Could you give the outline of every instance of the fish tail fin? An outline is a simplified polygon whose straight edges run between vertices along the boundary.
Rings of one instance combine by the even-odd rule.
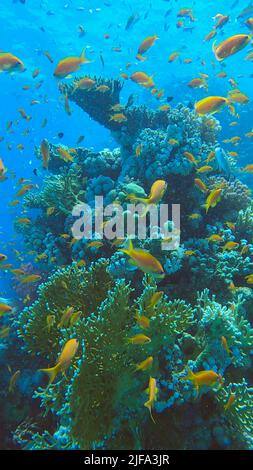
[[[150,416],[154,424],[156,424],[156,423],[153,417],[152,412],[152,403],[149,399],[148,401],[144,403],[144,407],[145,405],[146,409],[147,407],[150,413]]]
[[[215,57],[218,61],[222,61],[223,59],[218,56],[217,51],[217,46],[216,48],[217,41],[215,40],[212,45],[212,50],[215,56]]]
[[[191,380],[191,381],[193,380],[195,376],[191,369],[188,367],[187,366],[187,371],[188,371],[187,375],[183,377],[181,377],[181,380]]]
[[[144,202],[147,200],[144,198],[139,197],[134,194],[128,194],[127,197],[128,200],[132,202]]]
[[[86,48],[84,48],[81,53],[80,58],[82,63],[86,63],[91,62],[91,61],[87,59],[86,54]]]
[[[127,240],[128,246],[124,248],[119,250],[120,251],[128,255],[130,255],[131,252],[132,254],[133,248],[133,244],[131,239],[129,239]]]
[[[49,376],[49,381],[48,385],[49,385],[54,382],[55,379],[59,371],[59,369],[57,365],[51,368],[41,369],[38,370],[41,372],[47,373]]]

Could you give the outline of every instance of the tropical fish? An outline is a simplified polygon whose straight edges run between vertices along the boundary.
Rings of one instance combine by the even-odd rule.
[[[6,261],[7,260],[7,256],[3,254],[0,253],[0,263]]]
[[[127,342],[131,344],[137,345],[141,345],[152,342],[151,341],[151,339],[147,336],[141,333],[131,337],[127,338]]]
[[[153,358],[154,357],[150,356],[149,357],[140,363],[136,366],[136,370],[140,370],[144,371],[150,369],[152,366],[153,362]]]
[[[8,337],[10,333],[11,330],[10,327],[4,327],[0,329],[0,339],[3,339]]]
[[[157,180],[152,184],[149,196],[146,198],[139,197],[133,194],[128,194],[127,198],[132,202],[138,202],[142,203],[146,205],[158,204],[163,197],[166,191],[167,187],[167,183],[163,180]]]
[[[173,52],[169,55],[168,62],[171,63],[173,62],[179,57],[180,53],[179,51],[175,51]]]
[[[96,83],[97,82],[89,77],[85,77],[83,78],[78,80],[74,85],[74,87],[72,93],[73,93],[78,89],[84,90],[88,90],[92,88],[93,88]]]
[[[228,399],[227,403],[224,406],[224,408],[225,412],[229,410],[236,400],[236,396],[235,394],[231,394]]]
[[[212,234],[214,235],[210,235],[207,239],[208,241],[213,242],[221,242],[223,241],[223,237],[222,236],[217,234]]]
[[[223,251],[230,251],[235,250],[239,247],[239,243],[231,241],[229,242],[227,242],[222,248]]]
[[[185,151],[183,154],[189,161],[195,165],[198,164],[198,161],[191,152]]]
[[[131,80],[138,84],[147,88],[153,88],[154,86],[154,82],[152,76],[148,76],[145,72],[139,71],[135,72],[130,76],[130,78]]]
[[[157,35],[153,35],[148,37],[143,40],[138,49],[138,54],[142,54],[148,51],[149,48],[153,46],[157,39],[159,39]]]
[[[232,354],[232,352],[229,348],[228,345],[227,340],[223,335],[221,338],[221,343],[224,349],[227,353],[228,355]]]
[[[67,327],[69,323],[71,317],[74,312],[74,308],[72,307],[68,307],[63,313],[60,321],[58,325],[56,326],[59,328]]]
[[[148,329],[150,326],[150,319],[148,318],[144,315],[139,315],[138,312],[134,318],[136,319],[136,320],[139,326],[144,329]]]
[[[13,393],[16,385],[16,383],[21,374],[20,370],[18,370],[11,376],[8,389],[10,393]]]
[[[205,193],[209,190],[208,189],[206,185],[201,179],[197,178],[195,179],[194,180],[195,185],[199,188],[198,189],[204,193]]]
[[[245,276],[245,279],[248,284],[253,284],[253,274],[252,274]]]
[[[191,381],[194,386],[196,390],[196,397],[197,399],[199,393],[199,389],[204,386],[211,386],[215,385],[218,380],[222,385],[222,379],[221,375],[212,370],[205,370],[194,373],[188,367],[188,374],[184,377],[181,378],[181,380],[186,380]]]
[[[61,158],[66,162],[72,162],[73,160],[73,156],[71,156],[69,152],[63,148],[62,147],[58,147],[57,150]]]
[[[247,165],[243,168],[240,170],[243,172],[253,173],[253,164],[248,164],[250,165]]]
[[[215,25],[215,29],[222,28],[229,20],[231,18],[227,15],[218,14],[215,16],[215,20],[217,20],[217,21]]]
[[[206,214],[207,213],[209,209],[215,207],[220,200],[221,198],[222,189],[215,189],[211,191],[211,192],[208,196],[206,200],[205,206],[206,210]]]
[[[110,117],[109,121],[113,121],[118,123],[122,123],[127,121],[127,117],[122,113],[117,113],[111,116]]]
[[[155,423],[154,419],[152,415],[152,408],[154,407],[154,403],[155,403],[158,391],[158,389],[156,385],[156,379],[152,377],[150,377],[149,381],[149,385],[147,391],[147,392],[149,395],[149,399],[144,404],[145,407],[149,409],[151,420]]]
[[[158,277],[164,277],[164,271],[162,266],[160,262],[152,255],[147,251],[140,249],[135,249],[133,246],[132,241],[130,238],[128,248],[121,249],[119,250],[128,255],[131,259],[132,264],[133,264],[146,273],[152,274]]]
[[[217,60],[222,61],[232,55],[233,55],[244,48],[250,42],[251,38],[251,36],[246,34],[239,34],[234,36],[230,37],[216,46],[216,43],[213,44],[213,51]]]
[[[197,169],[197,173],[203,174],[208,172],[213,171],[213,167],[209,165],[205,165]]]
[[[33,274],[29,274],[31,275],[26,275],[21,277],[20,280],[21,283],[24,284],[36,283],[37,282],[41,279],[41,276],[39,275]]]
[[[86,58],[85,53],[85,49],[84,49],[79,57],[75,56],[70,56],[63,59],[59,61],[56,67],[54,72],[54,76],[58,78],[64,78],[66,77],[73,72],[78,71],[83,64],[90,63],[91,61]]]
[[[13,72],[15,71],[19,72],[23,72],[26,70],[24,65],[22,61],[17,57],[11,53],[1,52],[0,53],[0,71]]]
[[[148,306],[148,308],[152,308],[152,309],[158,304],[162,297],[164,293],[163,291],[157,291],[159,292],[155,292],[152,296],[150,300],[150,302]]]
[[[110,87],[106,85],[100,85],[96,87],[96,91],[98,91],[102,93],[106,93],[106,92],[110,91]]]
[[[70,365],[77,351],[79,344],[78,340],[76,339],[70,339],[65,345],[56,363],[53,367],[45,369],[40,369],[41,372],[46,372],[49,376],[49,386],[54,381],[56,377],[60,372],[64,373],[65,371]]]
[[[0,316],[4,315],[4,314],[12,312],[12,308],[11,306],[6,304],[7,303],[0,302]]]
[[[201,78],[194,78],[188,83],[188,87],[195,89],[199,88],[203,88],[207,90],[208,90],[208,85],[205,79]]]
[[[210,96],[208,97],[203,99],[195,103],[195,110],[199,115],[203,116],[207,114],[211,115],[221,111],[225,106],[228,106],[232,114],[236,114],[234,109],[230,103],[229,99],[221,96]]]
[[[48,333],[50,333],[51,329],[55,323],[56,320],[55,315],[47,315],[47,316],[46,320],[47,324]]]

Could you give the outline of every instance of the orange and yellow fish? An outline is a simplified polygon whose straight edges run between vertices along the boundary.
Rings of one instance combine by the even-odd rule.
[[[217,46],[215,42],[213,45],[213,51],[217,60],[222,61],[227,58],[233,55],[241,50],[250,42],[251,38],[251,36],[246,34],[239,34],[234,36],[230,37],[222,42],[218,45]]]
[[[83,64],[90,63],[91,61],[87,59],[85,53],[85,49],[84,49],[79,57],[75,56],[70,56],[63,59],[59,61],[56,67],[54,72],[54,76],[58,78],[64,78],[66,77],[73,72],[74,72],[78,71]]]
[[[25,67],[23,62],[17,57],[11,53],[1,52],[0,53],[0,71],[13,72],[17,71],[18,72],[23,72],[25,71]]]
[[[49,376],[49,386],[54,381],[56,377],[60,372],[64,373],[65,371],[70,365],[77,351],[79,344],[78,340],[76,339],[70,339],[65,345],[56,363],[53,367],[45,369],[40,369],[41,372],[46,372]]]

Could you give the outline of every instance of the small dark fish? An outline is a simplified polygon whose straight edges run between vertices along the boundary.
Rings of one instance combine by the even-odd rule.
[[[168,9],[165,14],[164,17],[167,18],[170,14],[172,11],[172,9]]]
[[[134,13],[128,18],[125,28],[125,30],[127,30],[131,29],[136,22],[139,21],[140,18],[138,13]]]
[[[168,103],[172,101],[174,98],[173,96],[168,96],[166,99]]]
[[[20,3],[25,4],[26,0],[17,0],[13,0],[13,3],[17,3],[19,1]]]
[[[38,176],[38,171],[35,167],[35,169],[33,169],[33,174],[36,176]]]
[[[231,6],[230,8],[233,9],[236,7],[239,2],[239,0],[235,0],[235,1]]]
[[[55,15],[54,11],[50,10],[49,11],[48,10],[46,14],[48,15],[46,16],[54,16]]]
[[[243,19],[247,17],[248,17],[253,14],[253,6],[252,2],[245,8],[244,8],[238,16],[237,18],[239,19]]]
[[[64,133],[63,132],[59,132],[58,135],[59,138],[63,138],[64,137]]]
[[[84,140],[85,136],[81,135],[77,140],[76,144],[77,143],[78,144],[82,142]]]
[[[127,103],[125,107],[127,108],[132,106],[134,102],[134,95],[132,94],[130,95],[129,95]]]
[[[100,59],[103,69],[105,65],[105,63],[102,55],[100,52]]]

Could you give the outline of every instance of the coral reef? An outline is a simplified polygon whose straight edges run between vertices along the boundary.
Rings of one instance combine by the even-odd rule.
[[[143,106],[134,106],[131,99],[123,106],[120,101],[121,81],[94,77],[85,77],[89,86],[83,87],[75,78],[71,84],[60,86],[60,91],[85,111],[90,117],[109,129],[119,145],[116,149],[97,152],[85,148],[69,149],[60,145],[49,144],[49,164],[42,188],[29,191],[23,201],[25,211],[32,214],[29,224],[15,226],[29,248],[36,252],[35,261],[43,277],[29,304],[15,317],[15,326],[24,355],[34,359],[32,377],[23,373],[23,380],[44,414],[50,417],[47,428],[40,420],[24,422],[15,431],[16,442],[28,449],[161,449],[222,449],[253,448],[251,415],[253,330],[252,284],[253,262],[252,200],[248,187],[237,178],[232,178],[219,168],[216,156],[220,127],[219,122],[213,118],[199,116],[184,105],[156,111]],[[113,240],[101,239],[96,232],[90,240],[73,238],[71,229],[76,218],[72,215],[72,208],[80,202],[89,204],[95,217],[95,196],[103,196],[105,204],[121,205],[124,221],[128,218],[128,201],[142,198],[149,202],[152,185],[158,180],[165,180],[167,187],[156,204],[181,204],[181,229],[177,228],[171,251],[162,250],[163,235],[158,223],[151,227],[151,214],[135,215],[135,222],[147,215],[148,238],[133,240],[134,247],[152,254],[164,269],[164,275],[157,278],[131,261],[122,250],[128,236],[125,226],[121,236]],[[38,369],[53,364],[69,339],[79,340],[78,351],[67,371],[47,387],[47,380]],[[209,370],[217,380],[197,388],[192,376]],[[158,392],[148,410],[146,392],[150,377],[155,379]],[[175,230],[171,213],[163,226]],[[226,405],[231,394],[236,394],[236,403],[227,409]],[[37,157],[42,160],[41,149],[36,149]],[[100,222],[104,229],[109,219]]]

